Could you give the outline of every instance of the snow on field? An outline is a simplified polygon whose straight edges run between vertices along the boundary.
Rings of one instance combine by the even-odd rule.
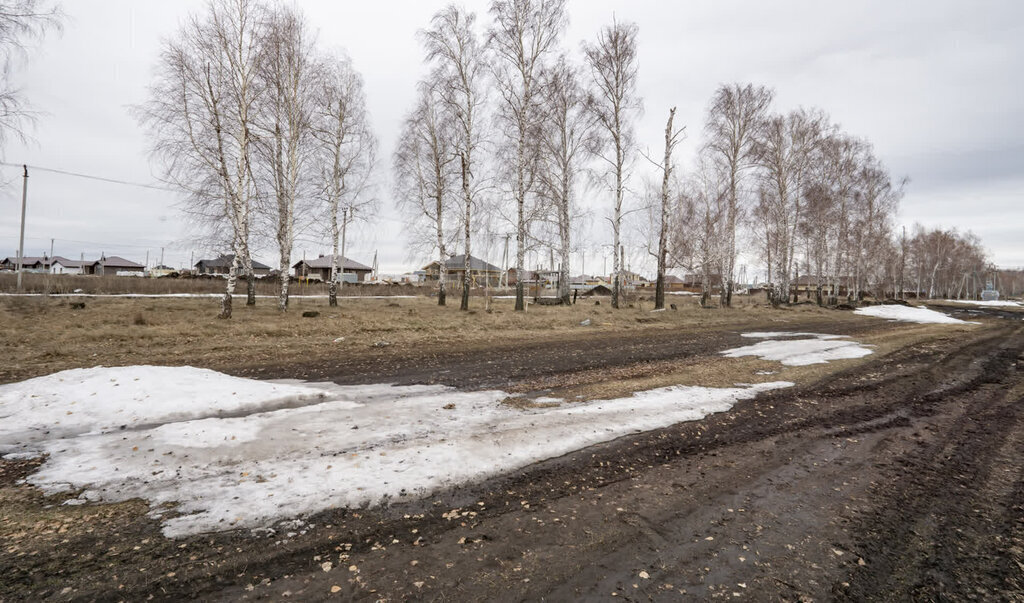
[[[966,321],[954,318],[943,313],[923,307],[916,307],[897,305],[880,305],[860,308],[853,311],[857,314],[904,322],[911,322],[923,324],[971,324]]]
[[[9,451],[13,445],[90,433],[132,429],[155,424],[242,412],[247,413],[290,404],[300,404],[321,399],[325,394],[322,389],[306,386],[270,383],[234,377],[210,370],[187,367],[131,366],[112,368],[73,369],[17,383],[0,386],[0,453]]]
[[[757,356],[765,360],[778,361],[785,365],[794,366],[801,366],[824,363],[835,360],[859,358],[871,354],[871,350],[857,342],[846,339],[847,336],[796,332],[753,332],[743,334],[742,337],[768,339],[756,344],[728,350],[721,353],[727,357],[736,358],[746,356]],[[799,339],[790,339],[793,337],[812,337]]]
[[[317,388],[327,398],[307,405],[221,418],[211,416],[224,404],[237,410],[238,404],[220,388],[221,395],[204,397],[208,410],[191,420],[169,419],[160,425],[101,433],[95,431],[70,437],[31,440],[27,447],[19,434],[9,432],[0,437],[0,444],[22,457],[27,450],[50,456],[29,481],[49,493],[83,489],[77,501],[122,501],[137,497],[147,499],[169,537],[242,527],[271,526],[275,521],[337,507],[358,507],[406,497],[420,497],[442,488],[478,480],[635,432],[654,429],[728,410],[736,401],[752,398],[761,392],[793,385],[789,381],[721,388],[675,386],[640,392],[630,397],[522,411],[501,402],[509,395],[500,391],[462,392],[441,386],[342,386],[322,384],[291,385],[251,382],[252,391],[267,387]],[[140,407],[169,408],[189,397],[182,392],[194,369],[164,369],[159,387],[146,388],[149,398],[142,401],[118,384],[135,380],[103,369],[97,372],[92,400],[98,417],[115,413],[99,410],[100,406],[140,413]],[[5,417],[28,425],[36,420],[24,417],[50,404],[82,406],[70,387],[61,394],[20,400],[6,396],[1,403]],[[159,367],[127,367],[125,374]],[[169,513],[162,503],[179,503]],[[266,390],[268,399],[282,390]]]
[[[1024,303],[1006,300],[991,300],[987,301],[973,300],[963,300],[947,299],[946,302],[987,307],[1024,307]]]

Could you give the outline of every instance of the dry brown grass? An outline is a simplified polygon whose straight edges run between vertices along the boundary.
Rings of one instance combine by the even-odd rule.
[[[218,320],[218,299],[0,297],[0,331],[8,357],[0,369],[0,382],[11,382],[70,368],[140,364],[189,365],[235,371],[248,367],[301,365],[316,360],[348,360],[374,354],[399,354],[425,351],[442,354],[449,350],[470,349],[570,337],[578,333],[644,333],[669,329],[691,334],[706,329],[826,329],[842,324],[873,322],[877,320],[808,305],[779,309],[768,309],[759,298],[739,297],[734,309],[701,309],[692,297],[673,298],[677,311],[652,312],[650,301],[635,301],[632,307],[613,311],[604,298],[598,306],[591,299],[566,308],[530,305],[526,313],[512,312],[512,299],[473,299],[471,312],[460,312],[455,305],[440,307],[430,298],[342,300],[338,308],[329,308],[325,299],[293,299],[290,311],[280,314],[271,300],[263,299],[253,308],[236,299],[234,319]],[[666,380],[675,379],[685,367],[665,367]],[[302,318],[303,310],[318,310],[319,317]],[[715,384],[711,374],[695,382]],[[85,308],[73,309],[74,301],[84,301]],[[590,326],[579,325],[589,318]]]
[[[78,293],[89,295],[118,295],[223,294],[226,284],[224,279],[219,277],[173,278],[155,278],[82,275],[55,275],[32,273],[23,273],[23,293],[58,295],[68,295]],[[423,289],[410,285],[344,285],[340,295],[412,295],[421,293]],[[295,282],[290,286],[294,295],[327,295],[327,285],[321,282]],[[279,283],[276,279],[266,278],[255,280],[256,294],[262,296],[277,296]],[[0,272],[0,292],[11,293],[16,291],[16,274],[11,272]],[[246,294],[246,282],[239,280],[235,293]]]

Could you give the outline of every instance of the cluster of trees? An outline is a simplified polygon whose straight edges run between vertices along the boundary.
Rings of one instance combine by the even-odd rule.
[[[469,259],[480,213],[501,216],[515,229],[516,311],[524,308],[523,274],[526,252],[541,246],[556,249],[560,260],[559,298],[569,301],[569,268],[581,175],[594,161],[600,166],[593,172],[613,197],[611,223],[616,251],[620,249],[627,181],[635,152],[634,126],[641,107],[637,91],[637,26],[617,21],[602,28],[595,41],[583,44],[582,61],[576,61],[560,42],[567,23],[566,0],[494,0],[489,7],[490,24],[478,27],[476,15],[452,4],[438,12],[420,35],[428,70],[417,86],[417,101],[406,117],[393,159],[395,194],[418,234],[418,242],[435,251],[442,267],[439,304],[446,302],[444,265],[450,249],[459,246],[466,257],[461,308],[468,309],[470,281]],[[615,252],[612,305],[618,307],[621,292],[620,253]]]
[[[524,262],[528,251],[546,247],[559,255],[559,298],[569,301],[571,252],[579,245],[580,191],[590,184],[607,194],[611,237],[613,308],[621,302],[624,223],[630,215],[646,216],[647,246],[657,265],[656,308],[664,307],[665,273],[674,268],[699,273],[707,305],[714,282],[721,280],[721,305],[729,306],[737,286],[737,258],[756,255],[763,263],[773,304],[789,303],[794,281],[812,287],[820,304],[872,295],[974,296],[994,273],[976,236],[938,229],[895,234],[893,224],[905,182],[894,180],[867,141],[847,134],[818,108],[775,112],[771,89],[750,84],[722,85],[710,100],[694,165],[682,171],[673,155],[683,135],[673,107],[668,113],[662,155],[646,158],[655,169],[645,198],[637,199],[631,183],[639,154],[635,126],[643,107],[638,91],[637,25],[613,20],[572,54],[561,39],[567,26],[566,0],[492,0],[486,24],[455,4],[438,11],[419,35],[426,64],[392,158],[395,197],[410,221],[413,244],[433,250],[441,264],[439,304],[446,304],[446,262],[452,249],[464,252],[461,309],[468,309],[473,245],[478,244],[482,223],[498,217],[515,229],[516,310],[524,309]],[[346,226],[355,216],[367,217],[376,201],[369,185],[378,147],[368,117],[361,76],[346,57],[324,51],[298,8],[270,0],[209,0],[203,13],[191,16],[163,47],[148,101],[134,110],[150,135],[165,181],[182,190],[195,217],[235,253],[220,314],[230,318],[236,275],[246,275],[249,305],[255,303],[251,250],[256,240],[272,239],[280,253],[279,309],[287,310],[290,263],[297,232],[325,227],[334,251],[329,303],[336,305],[338,259],[344,254]],[[4,86],[0,94],[0,137],[16,133],[28,114],[7,77],[25,42],[60,24],[60,14],[40,0],[0,1],[0,59]],[[1012,284],[1020,275],[1009,272],[1001,277]]]
[[[713,280],[722,279],[721,304],[728,306],[736,286],[737,243],[746,240],[764,264],[770,300],[775,304],[788,303],[793,283],[800,280],[813,285],[819,304],[843,296],[855,298],[903,270],[892,264],[894,246],[893,224],[904,182],[894,182],[868,142],[847,134],[820,109],[797,109],[784,114],[772,112],[773,91],[761,86],[734,84],[721,86],[710,101],[694,169],[679,182],[674,212],[669,216],[674,264],[698,272],[704,288],[702,303],[708,303]]]
[[[962,276],[965,265],[984,266],[984,253],[937,267],[931,257],[920,258],[918,241],[897,237],[893,225],[905,182],[894,180],[866,140],[849,135],[818,108],[776,113],[771,89],[750,84],[723,85],[711,97],[694,168],[678,170],[673,154],[684,132],[675,126],[675,108],[669,110],[662,157],[647,159],[656,169],[661,184],[650,182],[645,200],[628,199],[639,145],[634,129],[643,105],[637,91],[637,26],[616,21],[602,28],[595,41],[583,43],[581,56],[575,57],[559,42],[566,25],[565,0],[493,0],[487,24],[478,24],[477,15],[452,5],[440,10],[420,34],[427,71],[417,85],[417,99],[405,119],[392,161],[396,198],[413,226],[414,245],[434,250],[441,266],[438,303],[446,304],[445,262],[454,248],[464,253],[461,309],[469,307],[470,255],[481,215],[500,216],[515,230],[515,274],[523,276],[525,253],[539,247],[557,250],[561,275],[558,296],[568,302],[570,253],[575,243],[579,190],[592,183],[608,194],[612,243],[612,306],[618,308],[622,294],[623,220],[630,214],[647,215],[646,244],[657,264],[656,308],[664,307],[665,271],[682,268],[700,274],[707,305],[714,282],[721,280],[721,305],[731,306],[740,255],[756,255],[763,263],[773,304],[789,303],[795,281],[812,287],[820,304],[858,298],[864,293],[900,295],[927,263],[935,274],[934,291]],[[516,286],[516,310],[523,309],[523,278]]]
[[[148,130],[165,179],[186,194],[190,209],[202,225],[213,227],[216,240],[229,243],[235,257],[228,279],[220,316],[230,318],[236,274],[244,274],[248,282],[248,304],[255,304],[251,252],[255,237],[273,238],[280,255],[279,310],[287,310],[289,271],[297,231],[326,223],[334,250],[329,304],[336,305],[336,278],[339,256],[344,253],[344,229],[354,214],[365,214],[374,200],[367,191],[375,156],[376,141],[370,127],[361,77],[347,58],[320,49],[308,24],[297,7],[257,0],[210,0],[203,14],[190,16],[173,38],[165,42],[147,102],[135,109],[139,120]]]
[[[971,232],[963,234],[954,229],[946,230],[940,228],[928,229],[916,225],[911,236],[901,236],[899,252],[901,258],[905,258],[905,274],[898,289],[900,293],[913,291],[915,297],[971,299],[976,297],[989,284],[995,285],[996,268],[986,259],[986,253],[979,238]]]

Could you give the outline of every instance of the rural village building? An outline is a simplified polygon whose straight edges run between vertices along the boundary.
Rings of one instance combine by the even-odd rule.
[[[81,260],[72,260],[59,256],[54,256],[51,261],[49,268],[50,274],[67,274],[78,275],[83,274],[83,265],[89,263]]]
[[[194,266],[195,274],[222,275],[226,275],[230,272],[234,258],[234,254],[224,254],[215,259],[200,259]],[[253,272],[255,276],[264,276],[268,275],[270,271],[270,267],[255,260],[252,260]]]
[[[496,287],[501,279],[502,271],[499,267],[470,255],[470,276],[471,286],[486,286]],[[462,282],[465,271],[465,254],[451,256],[445,263],[446,273],[446,282],[450,284],[457,284]],[[424,282],[429,284],[438,282],[440,275],[440,261],[434,261],[423,268],[424,274]]]
[[[21,258],[22,269],[27,272],[45,272],[49,270],[50,263],[50,259],[45,256],[26,256]],[[13,271],[17,270],[18,256],[5,257],[0,263],[0,269]]]
[[[103,256],[95,262],[86,262],[85,269],[85,274],[106,275],[133,276],[144,276],[145,272],[145,266],[141,264],[116,256]]]
[[[313,260],[301,260],[292,266],[294,276],[301,278],[317,279],[326,282],[330,280],[333,258],[333,254],[328,255],[321,255]],[[338,261],[339,280],[349,283],[365,282],[372,271],[371,267],[341,256]]]

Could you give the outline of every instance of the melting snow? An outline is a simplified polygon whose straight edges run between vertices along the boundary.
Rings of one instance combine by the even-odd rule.
[[[897,305],[880,305],[855,309],[855,314],[877,317],[897,321],[925,324],[971,324],[966,321],[954,318],[940,312],[923,307],[916,307]]]
[[[253,528],[334,507],[358,507],[404,497],[420,497],[438,489],[478,480],[632,433],[703,418],[767,390],[791,386],[789,381],[723,388],[675,386],[640,392],[626,398],[520,411],[500,402],[509,395],[501,391],[461,392],[442,386],[350,386],[259,382],[191,368],[129,367],[74,370],[0,388],[0,413],[6,430],[0,433],[0,451],[49,453],[49,459],[27,480],[48,492],[84,489],[79,500],[120,501],[138,497],[150,501],[154,518],[163,516],[162,503],[177,503],[172,517],[164,517],[164,533],[170,537],[241,527]],[[67,421],[69,407],[86,417],[47,434],[42,428],[46,420]],[[308,401],[305,406],[281,408],[282,396]],[[134,429],[110,429],[126,422],[121,416],[136,417]],[[237,416],[216,417],[226,410]]]
[[[271,383],[229,376],[215,371],[190,367],[130,366],[105,368],[73,369],[17,383],[0,386],[0,454],[14,443],[26,443],[93,432],[108,432],[174,421],[269,409],[287,404],[307,403],[324,397],[323,389],[299,385]]]
[[[757,356],[765,360],[778,361],[785,365],[794,366],[801,366],[824,363],[834,360],[859,358],[871,354],[871,350],[857,342],[846,339],[846,336],[837,335],[793,332],[753,332],[743,334],[744,337],[770,339],[753,345],[727,350],[721,353],[727,357]],[[813,337],[813,339],[791,339],[791,337]]]
[[[992,300],[988,301],[970,300],[961,300],[947,299],[946,302],[979,306],[988,307],[1020,307],[1024,306],[1021,302],[1018,302],[1006,300]]]

